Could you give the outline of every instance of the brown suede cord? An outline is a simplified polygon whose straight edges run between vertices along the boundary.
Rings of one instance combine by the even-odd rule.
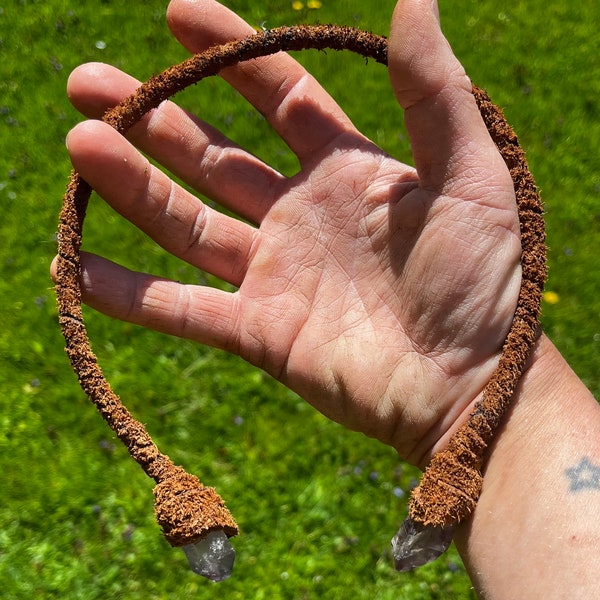
[[[80,287],[80,257],[81,233],[86,207],[91,191],[89,187],[77,174],[73,172],[63,203],[59,227],[59,253],[57,287],[60,325],[66,341],[66,351],[81,386],[106,421],[127,448],[130,454],[157,483],[154,489],[156,516],[166,538],[174,546],[185,545],[197,541],[214,529],[223,529],[229,537],[238,534],[237,525],[221,499],[212,488],[203,486],[198,479],[177,466],[165,455],[161,453],[142,424],[133,418],[112,389],[103,374],[92,351],[83,320]]]
[[[452,438],[447,449],[435,456],[411,498],[410,515],[416,521],[437,526],[453,524],[467,517],[475,506],[480,492],[483,455],[508,407],[535,341],[541,296],[546,274],[543,209],[523,153],[516,137],[499,110],[478,87],[473,92],[488,130],[509,168],[514,182],[521,228],[523,279],[515,315],[496,370],[468,422]],[[60,326],[66,341],[66,351],[82,388],[132,456],[157,484],[154,491],[156,516],[166,538],[175,547],[202,539],[210,530],[223,529],[230,536],[238,534],[237,524],[213,488],[206,487],[160,452],[142,424],[133,418],[107,382],[91,349],[81,310],[80,259],[83,225],[92,188],[73,171],[64,199],[59,221],[57,294]],[[239,62],[281,51],[308,49],[349,50],[387,65],[387,39],[352,28],[323,25],[287,27],[261,32],[242,40],[214,47],[164,71],[141,85],[137,92],[106,113],[104,120],[123,134],[150,110],[182,89]]]
[[[457,523],[466,518],[474,509],[480,494],[483,481],[481,470],[485,450],[493,438],[510,405],[519,380],[530,356],[538,334],[540,305],[547,272],[546,265],[545,225],[543,215],[543,207],[523,151],[513,130],[507,123],[500,109],[493,104],[483,90],[474,87],[473,92],[484,121],[510,172],[514,185],[521,231],[521,248],[522,281],[514,317],[502,350],[498,365],[484,390],[482,399],[475,407],[467,422],[451,438],[447,448],[434,456],[423,476],[419,486],[412,491],[409,512],[414,520],[426,525],[447,526]]]

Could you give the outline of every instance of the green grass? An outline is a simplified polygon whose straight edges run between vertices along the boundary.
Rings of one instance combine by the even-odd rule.
[[[329,422],[280,385],[231,356],[86,312],[88,329],[100,362],[113,386],[174,460],[219,489],[241,526],[234,577],[216,586],[188,572],[183,554],[168,547],[153,520],[151,483],[129,458],[80,391],[63,352],[48,265],[54,253],[57,215],[70,167],[64,144],[65,133],[80,119],[63,94],[69,71],[81,62],[97,60],[113,63],[142,79],[187,56],[170,36],[164,21],[165,1],[150,0],[135,6],[126,0],[13,0],[0,7],[0,292],[5,315],[0,333],[0,579],[3,598],[131,599],[204,598],[473,598],[468,579],[456,551],[413,573],[398,575],[391,567],[389,540],[406,512],[406,497],[398,499],[393,490],[409,491],[419,473],[398,461],[390,449]],[[597,25],[600,5],[553,0],[520,2],[457,0],[441,4],[445,32],[475,82],[489,90],[519,134],[546,203],[550,252],[550,289],[559,293],[560,302],[544,306],[544,327],[595,394],[600,393],[600,303],[596,255],[600,246],[600,74]],[[300,56],[344,106],[363,131],[400,158],[408,157],[408,145],[382,67],[342,54],[305,53]],[[216,79],[182,93],[180,100],[285,172],[295,169],[295,160],[249,107]],[[86,247],[133,267],[191,282],[211,280],[166,255],[95,200],[86,227]],[[233,0],[228,3],[256,25],[273,26],[304,21],[348,23],[385,34],[394,1],[324,0],[321,10],[294,11],[287,0],[256,2]]]

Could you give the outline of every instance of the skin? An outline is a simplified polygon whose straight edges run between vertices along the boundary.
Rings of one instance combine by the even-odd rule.
[[[84,121],[70,132],[67,142],[73,165],[106,202],[176,256],[237,286],[233,293],[175,282],[128,270],[96,255],[82,256],[84,302],[110,316],[228,350],[270,373],[330,418],[393,446],[403,458],[422,467],[465,419],[493,371],[514,312],[520,281],[520,241],[512,179],[486,130],[470,92],[470,81],[441,33],[436,6],[429,0],[400,0],[393,15],[389,43],[389,76],[410,136],[416,169],[396,161],[359,133],[330,96],[290,56],[278,54],[235,66],[221,75],[255,106],[297,155],[301,169],[291,179],[283,176],[206,124],[167,101],[149,114],[123,138],[99,120]],[[598,406],[543,334],[512,411],[489,457],[482,498],[472,518],[461,527],[456,539],[477,591],[485,598],[552,597],[579,589],[590,590],[575,561],[590,568],[591,541],[581,533],[593,527],[578,515],[582,497],[586,496],[586,515],[599,514],[600,492],[570,493],[566,469],[576,467],[585,455],[599,464],[600,417]],[[253,33],[253,29],[225,7],[210,0],[172,0],[167,21],[177,39],[191,52]],[[96,119],[139,85],[135,79],[107,65],[87,64],[73,71],[67,88],[71,101],[86,117]],[[216,212],[151,165],[138,149],[148,154],[195,189],[242,217],[245,222]],[[537,440],[554,441],[560,461],[543,471]],[[568,549],[557,542],[549,522],[565,532],[578,525]],[[566,437],[559,432],[583,429],[587,435]],[[575,414],[561,410],[566,395]],[[549,387],[548,368],[556,376],[555,386]],[[531,469],[539,476],[532,491]]]
[[[417,170],[394,160],[361,135],[319,84],[288,56],[278,55],[239,65],[223,74],[266,118],[298,156],[302,170],[288,179],[227,140],[223,135],[168,102],[153,112],[129,134],[131,144],[99,121],[84,121],[69,134],[67,142],[74,166],[108,203],[175,255],[238,286],[236,293],[185,285],[126,270],[91,255],[84,262],[84,301],[109,315],[234,352],[282,381],[330,418],[394,446],[409,461],[422,465],[439,439],[461,418],[489,377],[512,318],[520,281],[518,221],[510,177],[486,130],[470,92],[470,83],[438,29],[436,16],[427,10],[422,26],[397,11],[390,41],[390,75],[411,135]],[[216,2],[172,2],[167,19],[176,37],[191,51],[252,33],[253,29]],[[67,92],[77,108],[92,119],[136,88],[139,82],[107,65],[83,65],[71,75]],[[136,145],[203,193],[254,223],[256,227],[217,213],[173,183],[136,151]],[[448,63],[442,71],[414,62],[414,49],[426,43]],[[419,27],[435,27],[438,34],[430,40],[420,38]]]

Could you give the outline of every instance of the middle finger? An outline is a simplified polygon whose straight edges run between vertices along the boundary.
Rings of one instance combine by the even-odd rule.
[[[126,137],[139,148],[195,189],[252,222],[259,224],[277,196],[279,188],[287,181],[285,177],[251,154],[246,152],[214,128],[194,117],[168,100],[146,115],[128,131]],[[75,107],[87,117],[98,119],[111,107],[136,91],[141,82],[111,66],[98,63],[90,63],[79,67],[71,74],[68,84],[68,94]]]

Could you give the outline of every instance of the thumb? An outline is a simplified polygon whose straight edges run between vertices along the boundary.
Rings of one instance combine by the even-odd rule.
[[[389,60],[391,81],[398,101],[405,110],[424,99],[434,96],[447,86],[453,85],[470,93],[471,85],[462,67],[454,55],[440,28],[438,7],[436,0],[399,0],[393,13],[389,44]]]
[[[394,11],[389,41],[388,60],[391,83],[399,103],[405,109],[405,121],[421,186],[439,193],[451,194],[460,197],[475,197],[486,185],[492,188],[504,187],[507,183],[508,172],[484,124],[472,93],[472,85],[462,66],[452,51],[440,28],[436,0],[399,0]],[[503,201],[511,201],[506,196]]]

